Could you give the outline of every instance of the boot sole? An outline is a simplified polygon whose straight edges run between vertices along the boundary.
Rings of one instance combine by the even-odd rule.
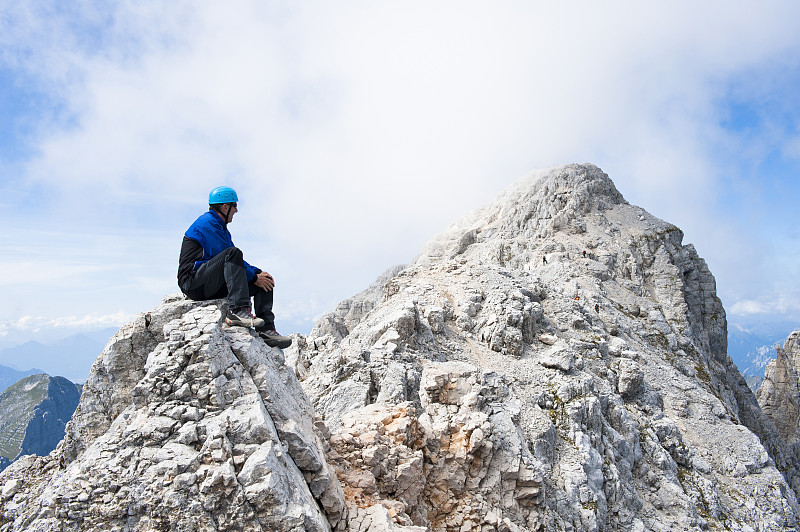
[[[261,334],[259,335],[269,347],[276,347],[280,349],[284,349],[288,347],[292,344],[292,339],[282,340],[276,340],[271,337]]]

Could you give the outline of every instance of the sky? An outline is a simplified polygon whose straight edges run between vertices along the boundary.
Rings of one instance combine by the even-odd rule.
[[[678,226],[710,266],[730,321],[800,319],[798,198],[800,185],[800,3],[793,1],[546,2],[526,1],[243,1],[205,2],[144,0],[0,2],[0,300],[0,347],[84,329],[117,326],[177,291],[177,261],[183,231],[206,209],[208,192],[217,185],[232,185],[239,193],[239,211],[229,230],[248,261],[276,277],[275,309],[280,332],[309,332],[314,320],[363,288],[390,266],[410,262],[430,238],[531,170],[572,162],[590,162],[605,170],[628,201]]]

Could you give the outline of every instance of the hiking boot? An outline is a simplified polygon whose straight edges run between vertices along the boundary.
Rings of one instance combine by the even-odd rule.
[[[280,335],[276,330],[260,330],[258,333],[268,346],[284,349],[290,346],[292,342],[292,338],[290,337]]]
[[[263,319],[253,316],[249,306],[245,306],[241,307],[238,307],[228,310],[225,320],[228,324],[233,326],[254,327],[261,327],[265,323]]]

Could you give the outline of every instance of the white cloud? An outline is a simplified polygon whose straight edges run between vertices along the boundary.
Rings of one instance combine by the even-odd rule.
[[[762,314],[769,314],[773,312],[773,309],[761,302],[750,300],[745,300],[741,301],[738,301],[731,306],[730,311],[733,315],[748,316]]]
[[[62,19],[24,3],[4,8],[17,23],[0,40],[6,44],[24,43],[25,55],[5,57],[62,100],[69,122],[44,123],[23,183],[48,191],[48,209],[34,225],[74,220],[80,231],[108,230],[133,241],[97,240],[77,268],[111,271],[101,287],[142,305],[141,292],[173,291],[179,236],[202,208],[207,190],[223,181],[240,189],[242,211],[230,230],[251,261],[285,279],[282,302],[287,316],[319,312],[366,286],[385,267],[411,260],[426,240],[466,211],[491,199],[505,184],[531,169],[564,162],[595,162],[611,176],[627,199],[682,227],[720,278],[743,279],[736,258],[759,261],[746,222],[721,213],[725,182],[743,143],[720,127],[720,99],[730,79],[771,62],[800,51],[800,38],[795,30],[800,4],[784,2],[751,5],[717,2],[532,4],[523,2],[379,3],[354,2],[291,4],[241,1],[225,3],[154,2],[80,3],[77,15]],[[20,273],[28,290],[39,277],[24,256],[3,267]],[[103,301],[96,293],[86,300]]]
[[[759,298],[753,299],[743,299],[735,301],[729,308],[729,314],[736,316],[751,316],[755,315],[778,316],[786,316],[793,319],[800,319],[800,291],[795,286],[791,286],[783,291],[775,293],[763,294]]]
[[[121,326],[131,319],[133,315],[123,312],[117,312],[109,315],[95,315],[73,316],[50,317],[26,315],[14,320],[8,320],[0,321],[0,334],[7,334],[9,330],[36,331],[43,329],[61,328],[66,329],[95,329],[99,328]]]

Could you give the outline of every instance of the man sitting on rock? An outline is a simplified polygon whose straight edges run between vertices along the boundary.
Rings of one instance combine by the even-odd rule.
[[[192,300],[199,301],[227,297],[228,303],[226,322],[231,325],[253,327],[269,346],[283,348],[290,346],[292,339],[275,332],[273,305],[273,290],[275,283],[271,275],[244,261],[242,251],[235,247],[227,227],[237,211],[238,195],[232,187],[221,186],[212,190],[209,196],[209,210],[198,218],[185,233],[181,248],[178,273],[178,283],[182,292]],[[254,300],[256,316],[251,313],[251,296]]]

